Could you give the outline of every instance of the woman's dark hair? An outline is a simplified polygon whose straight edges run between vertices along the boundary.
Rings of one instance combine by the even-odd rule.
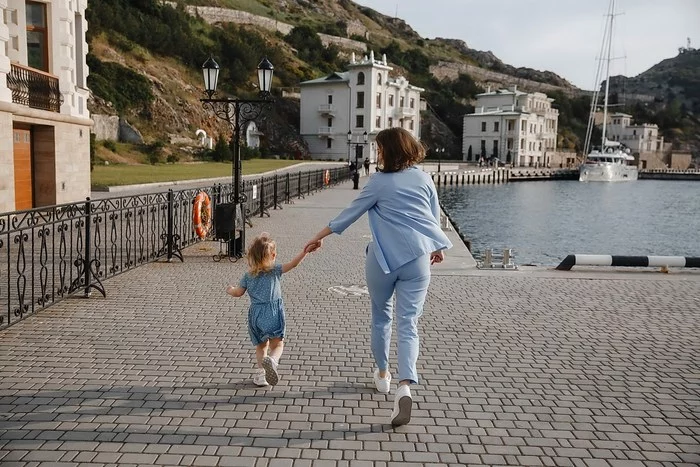
[[[397,172],[412,166],[422,161],[425,156],[425,148],[411,133],[404,129],[399,127],[395,127],[380,131],[376,137],[376,142],[382,151],[382,161],[383,163],[382,172]]]

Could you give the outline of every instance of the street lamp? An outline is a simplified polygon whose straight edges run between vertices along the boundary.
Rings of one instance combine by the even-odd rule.
[[[362,135],[363,141],[352,143],[352,132],[348,130],[347,137],[349,152],[351,147],[355,145],[355,168],[353,174],[353,189],[359,189],[359,168],[358,159],[363,156],[364,146],[368,144],[368,134],[366,130]]]
[[[234,143],[232,173],[233,197],[232,201],[240,211],[242,221],[240,226],[236,226],[237,217],[234,212],[232,222],[232,234],[229,244],[229,257],[243,258],[245,241],[245,204],[247,197],[241,188],[241,172],[240,141],[241,133],[251,121],[256,120],[263,112],[271,107],[274,101],[270,93],[274,68],[270,61],[266,58],[262,59],[257,68],[259,91],[258,99],[222,98],[214,98],[216,93],[220,69],[213,57],[209,57],[202,66],[206,98],[200,99],[204,108],[212,111],[217,117],[227,121],[233,128]],[[236,230],[240,230],[240,238],[236,240]]]
[[[441,169],[441,164],[442,154],[444,154],[445,150],[444,146],[440,148],[438,148],[434,151],[437,153],[438,159],[438,165],[437,172],[440,173]]]

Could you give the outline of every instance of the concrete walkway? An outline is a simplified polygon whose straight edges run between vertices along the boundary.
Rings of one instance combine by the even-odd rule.
[[[151,264],[106,281],[107,298],[68,299],[0,333],[0,465],[234,465],[267,466],[510,465],[594,466],[698,465],[700,457],[700,274],[696,272],[560,272],[548,270],[482,271],[472,268],[467,250],[458,242],[445,263],[436,267],[421,325],[420,385],[416,387],[413,423],[393,430],[388,423],[393,397],[374,393],[371,378],[373,362],[369,346],[369,300],[364,291],[363,260],[369,232],[365,217],[341,236],[329,237],[323,248],[282,279],[288,318],[287,348],[280,366],[282,379],[275,389],[256,389],[250,382],[254,360],[246,329],[247,299],[231,299],[223,289],[243,275],[245,264],[211,261],[219,245],[205,242],[185,250],[185,262]],[[281,261],[291,258],[307,240],[356,195],[349,182],[270,212],[271,218],[255,219],[251,235],[267,230],[276,237]]]

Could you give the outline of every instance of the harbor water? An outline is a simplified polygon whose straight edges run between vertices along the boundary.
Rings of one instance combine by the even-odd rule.
[[[485,185],[443,186],[438,188],[441,204],[463,236],[471,241],[473,254],[478,261],[486,248],[497,250],[513,248],[517,265],[555,266],[569,254],[656,255],[687,256],[700,256],[700,181],[684,181],[639,180],[632,182],[606,183],[584,183],[576,181],[552,180]]]

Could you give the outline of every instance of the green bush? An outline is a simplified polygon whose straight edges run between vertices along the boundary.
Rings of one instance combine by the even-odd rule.
[[[102,145],[109,150],[115,153],[117,152],[117,146],[115,141],[111,140],[102,140]]]
[[[163,158],[163,151],[165,144],[163,141],[158,140],[146,146],[145,151],[147,155],[148,162],[153,165],[157,164],[162,162]]]
[[[173,153],[169,155],[168,155],[166,159],[166,162],[169,163],[175,163],[179,161],[179,157],[177,154]]]
[[[102,62],[93,55],[88,53],[87,63],[90,68],[90,73],[88,77],[88,85],[93,93],[112,103],[121,114],[129,109],[139,109],[148,107],[154,98],[149,80],[139,73],[114,62]]]
[[[226,139],[223,135],[219,135],[217,139],[216,144],[214,148],[210,153],[211,157],[214,161],[221,162],[226,162],[232,160],[232,151]]]
[[[94,170],[94,166],[96,154],[96,134],[94,133],[90,133],[90,168],[91,172]]]

